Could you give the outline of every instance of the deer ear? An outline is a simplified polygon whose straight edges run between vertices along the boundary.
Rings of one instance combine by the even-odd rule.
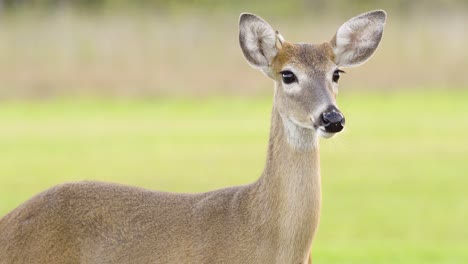
[[[239,22],[239,38],[240,46],[246,59],[250,65],[263,71],[267,75],[271,77],[270,66],[273,60],[276,56],[278,52],[276,45],[276,32],[268,23],[261,18],[255,15],[247,13],[242,13]]]
[[[340,27],[331,42],[335,56],[335,62],[338,66],[345,67],[352,67],[357,66],[365,62],[370,58],[377,48],[382,38],[386,17],[385,11],[381,10],[376,10],[356,16],[345,23]]]

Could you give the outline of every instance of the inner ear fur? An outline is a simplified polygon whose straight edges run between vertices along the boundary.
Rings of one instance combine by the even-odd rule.
[[[338,66],[345,67],[350,67],[357,66],[367,61],[373,54],[377,48],[383,36],[383,31],[386,20],[386,13],[382,10],[376,10],[356,16],[340,26],[330,43],[333,48],[335,56],[335,62]]]
[[[268,23],[261,18],[253,14],[247,13],[242,13],[239,20],[239,42],[244,56],[250,65],[261,70],[266,74],[271,77],[270,68],[272,62],[278,52],[278,48],[276,44],[277,40],[277,33]]]

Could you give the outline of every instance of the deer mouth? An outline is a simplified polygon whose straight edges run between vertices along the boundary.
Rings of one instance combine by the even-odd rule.
[[[324,129],[326,128],[322,126],[320,126],[317,130],[319,136],[326,139],[330,138],[337,134],[339,132],[328,132]]]

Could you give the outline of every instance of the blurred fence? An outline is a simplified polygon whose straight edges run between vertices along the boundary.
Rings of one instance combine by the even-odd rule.
[[[468,81],[464,75],[468,66],[468,37],[466,27],[468,23],[468,1],[462,1],[370,1],[293,1],[175,1],[52,1],[0,0],[2,12],[0,16],[0,99],[17,98],[38,98],[64,96],[182,96],[224,94],[270,94],[272,84],[247,65],[238,46],[237,33],[238,14],[243,11],[253,12],[262,16],[281,32],[291,42],[321,42],[330,40],[340,24],[352,16],[371,9],[380,8],[387,10],[389,17],[382,45],[372,60],[360,68],[347,70],[349,76],[345,76],[341,82],[342,90],[436,89],[463,89],[468,87]]]

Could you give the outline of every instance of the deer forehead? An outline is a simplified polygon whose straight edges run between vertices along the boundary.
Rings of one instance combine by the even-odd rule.
[[[327,72],[335,65],[333,49],[329,43],[324,43],[316,45],[312,44],[293,44],[285,42],[279,50],[272,64],[273,70],[277,73],[283,70],[284,66],[291,63],[296,68],[306,72],[318,73]]]

